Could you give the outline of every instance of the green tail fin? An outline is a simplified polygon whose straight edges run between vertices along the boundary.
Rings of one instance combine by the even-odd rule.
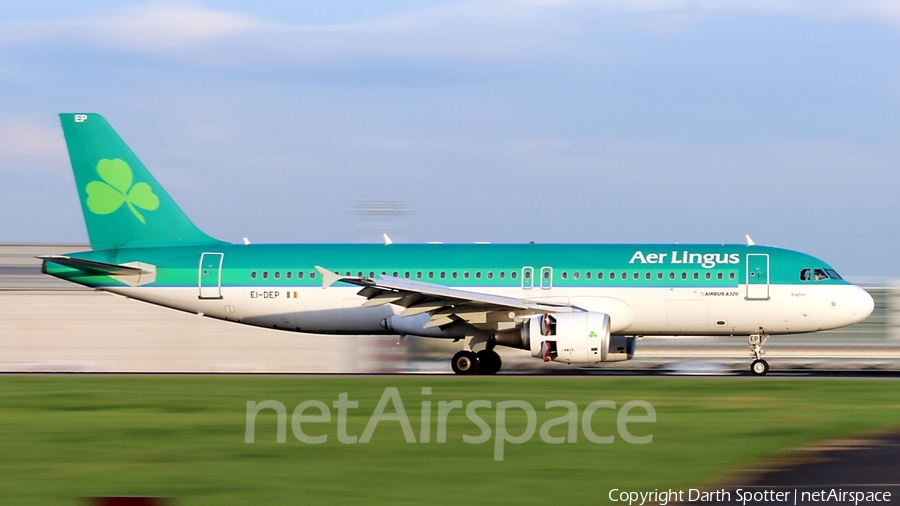
[[[215,244],[222,243],[205,234],[195,226],[103,117],[92,113],[63,113],[60,117],[92,249],[109,249],[127,247],[150,247]]]

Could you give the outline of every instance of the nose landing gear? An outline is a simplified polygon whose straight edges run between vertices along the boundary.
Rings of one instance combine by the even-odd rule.
[[[761,328],[761,333],[751,334],[748,339],[748,344],[751,350],[750,356],[754,358],[751,364],[750,369],[753,374],[759,376],[765,375],[769,370],[769,363],[760,357],[766,353],[762,348],[769,337]]]

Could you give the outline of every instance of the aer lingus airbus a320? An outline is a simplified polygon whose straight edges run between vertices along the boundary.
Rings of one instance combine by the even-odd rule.
[[[645,335],[748,335],[754,375],[769,371],[761,349],[769,335],[811,332],[850,325],[867,317],[873,310],[873,300],[864,290],[842,279],[827,263],[805,253],[757,245],[577,244],[231,244],[211,238],[195,226],[101,115],[73,113],[60,115],[92,250],[43,258],[43,272],[66,280],[150,303],[238,323],[288,331],[324,334],[388,334],[466,340],[467,347],[452,358],[452,369],[459,374],[494,374],[502,367],[495,345],[529,350],[535,359],[581,364],[632,359],[637,337]]]

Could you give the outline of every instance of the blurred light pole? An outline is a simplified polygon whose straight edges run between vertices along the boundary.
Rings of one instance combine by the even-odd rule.
[[[408,217],[414,210],[408,201],[398,200],[370,200],[357,202],[350,210],[358,216],[357,225],[357,242],[366,243],[380,243],[384,242],[383,234],[387,234],[393,242],[408,242]]]

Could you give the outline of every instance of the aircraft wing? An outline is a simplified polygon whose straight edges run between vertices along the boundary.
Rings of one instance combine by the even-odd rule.
[[[316,265],[323,278],[323,289],[338,282],[342,282],[363,287],[357,294],[368,299],[361,307],[373,307],[386,304],[393,304],[407,308],[397,316],[406,317],[426,313],[430,313],[430,320],[423,328],[441,327],[459,321],[465,321],[477,327],[487,326],[493,319],[491,313],[500,313],[504,315],[501,319],[506,321],[541,313],[556,313],[582,311],[578,308],[570,305],[555,304],[455,289],[440,285],[383,275],[378,280],[364,277],[343,276]]]

